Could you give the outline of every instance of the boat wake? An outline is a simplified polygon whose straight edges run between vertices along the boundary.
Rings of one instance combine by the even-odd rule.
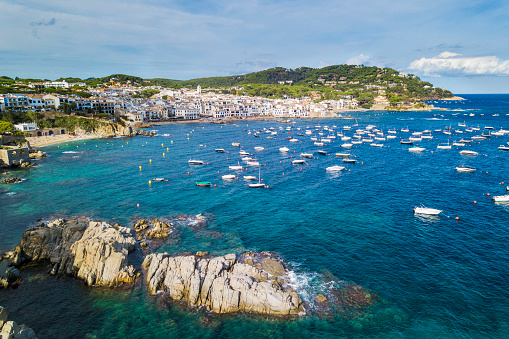
[[[66,154],[77,154],[82,153],[84,152],[72,151],[65,151],[61,153]]]

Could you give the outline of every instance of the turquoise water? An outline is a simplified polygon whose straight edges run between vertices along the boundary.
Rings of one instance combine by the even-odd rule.
[[[46,275],[47,268],[26,268],[22,273],[26,282],[16,289],[0,290],[0,305],[7,307],[12,318],[33,328],[41,338],[88,337],[189,337],[285,337],[480,338],[509,338],[508,275],[509,270],[508,239],[509,205],[493,204],[489,196],[506,194],[508,152],[499,151],[496,147],[509,141],[509,136],[492,137],[464,148],[480,152],[475,158],[459,155],[459,149],[445,150],[436,149],[437,144],[481,134],[483,126],[509,129],[509,95],[468,95],[466,101],[434,104],[462,111],[354,113],[360,129],[372,124],[383,130],[398,129],[397,139],[384,141],[383,149],[362,144],[348,151],[357,157],[358,163],[345,165],[349,171],[332,174],[324,172],[326,167],[342,163],[334,152],[343,152],[339,138],[325,148],[332,156],[317,155],[301,167],[290,162],[301,153],[320,149],[307,137],[295,135],[317,125],[337,126],[336,131],[356,121],[333,119],[298,120],[291,125],[272,122],[240,122],[231,126],[194,123],[156,126],[159,136],[101,140],[86,140],[45,147],[49,157],[39,161],[40,166],[15,172],[27,180],[18,185],[0,185],[2,225],[0,229],[0,252],[11,249],[18,243],[23,231],[37,220],[60,216],[87,215],[94,219],[127,224],[135,218],[172,218],[180,214],[205,214],[210,220],[205,228],[195,229],[183,227],[157,250],[175,253],[190,251],[209,251],[217,255],[248,250],[277,252],[291,264],[296,274],[293,282],[302,287],[302,298],[313,308],[313,296],[328,289],[323,276],[356,283],[379,295],[384,301],[361,317],[345,318],[338,314],[322,317],[315,315],[289,320],[244,315],[217,316],[149,296],[141,283],[131,289],[90,288],[71,278],[56,279]],[[253,167],[239,174],[239,180],[227,182],[220,178],[241,158],[231,142],[238,142],[262,163],[261,176],[269,189],[249,189],[241,175],[258,175],[258,169]],[[447,135],[433,131],[433,140],[417,142],[427,151],[413,154],[398,140],[411,134],[398,131],[407,125],[411,132],[457,127],[464,122],[469,126],[482,128],[480,132]],[[265,132],[257,139],[247,130],[293,126],[292,135],[303,142],[291,143],[281,133],[271,140]],[[441,216],[433,218],[416,217],[411,210],[420,203],[445,211]],[[476,173],[457,173],[455,167],[463,164],[477,168]],[[188,166],[189,158],[204,160],[208,165]],[[216,187],[195,187],[195,181],[211,181]],[[147,182],[155,177],[165,177],[169,182]],[[292,151],[286,154],[277,151],[283,145]],[[141,253],[134,253],[133,262],[140,262]],[[225,148],[229,153],[215,153],[214,148]],[[263,146],[267,151],[255,151],[254,146]]]

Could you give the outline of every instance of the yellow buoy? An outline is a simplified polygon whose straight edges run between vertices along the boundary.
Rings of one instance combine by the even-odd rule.
[[[151,185],[151,180],[149,180],[149,185]]]
[[[142,166],[139,166],[139,170],[141,171],[142,170]]]
[[[152,161],[150,158],[149,160],[150,164]]]
[[[163,153],[163,157],[165,157],[165,153]]]
[[[173,144],[173,140],[171,140],[171,144]]]
[[[167,151],[169,151],[169,148],[167,148]]]
[[[164,147],[164,144],[162,142],[161,146]]]

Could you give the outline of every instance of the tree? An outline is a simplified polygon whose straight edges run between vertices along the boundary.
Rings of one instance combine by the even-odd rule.
[[[8,132],[12,133],[15,131],[14,126],[12,123],[5,121],[1,121],[0,119],[0,134],[4,134]]]

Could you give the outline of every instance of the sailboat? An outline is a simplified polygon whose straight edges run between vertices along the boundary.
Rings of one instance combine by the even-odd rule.
[[[264,188],[265,186],[265,184],[261,183],[260,174],[260,168],[259,170],[258,183],[249,184],[249,187],[252,188]]]

